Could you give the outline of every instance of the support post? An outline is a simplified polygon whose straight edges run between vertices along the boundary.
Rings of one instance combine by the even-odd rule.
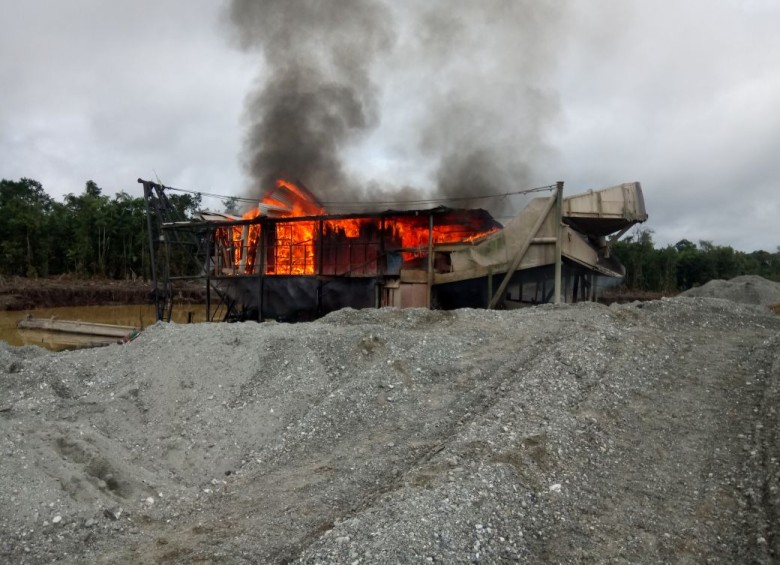
[[[244,225],[242,229],[240,246],[239,249],[240,254],[239,267],[239,274],[242,275],[246,274],[245,270],[248,257],[249,249],[249,225]]]
[[[265,222],[261,222],[260,227],[260,232],[258,240],[258,273],[260,278],[259,283],[258,314],[258,322],[264,321],[264,287],[266,272],[266,264],[268,241],[268,224]]]
[[[563,226],[562,219],[563,197],[563,181],[556,182],[556,208],[555,215],[556,227],[555,260],[555,280],[554,303],[559,304],[561,300],[562,256],[562,244]]]
[[[385,219],[383,214],[380,218],[379,239],[379,252],[377,261],[378,273],[384,284],[384,277],[386,270],[387,262],[387,258],[385,255]]]
[[[323,254],[324,248],[324,231],[323,222],[321,219],[317,221],[317,247],[316,247],[318,255],[315,268],[317,277],[317,303],[316,308],[317,316],[322,316],[322,310],[323,280],[322,280],[324,260]]]
[[[432,297],[433,275],[434,258],[433,241],[433,229],[434,225],[433,214],[429,212],[429,233],[428,250],[427,283],[427,306],[430,310],[432,306]]]
[[[150,260],[151,274],[154,287],[153,292],[155,307],[156,321],[161,321],[163,318],[163,309],[160,300],[160,294],[158,282],[156,256],[155,255],[153,228],[151,214],[151,209],[152,189],[149,183],[138,179],[138,182],[143,184],[146,209],[147,229],[148,233]]]
[[[211,322],[211,284],[212,258],[212,247],[214,239],[214,230],[213,228],[208,231],[207,237],[206,268],[206,321]]]
[[[488,303],[489,308],[491,298],[493,297],[493,271],[492,267],[488,267],[487,281]]]

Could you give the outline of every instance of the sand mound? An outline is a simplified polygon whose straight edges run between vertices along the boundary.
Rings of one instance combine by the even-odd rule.
[[[780,303],[780,284],[755,275],[744,275],[728,280],[713,280],[700,287],[693,288],[681,293],[681,296],[694,297],[708,297],[725,299],[740,303],[762,306],[770,306]]]

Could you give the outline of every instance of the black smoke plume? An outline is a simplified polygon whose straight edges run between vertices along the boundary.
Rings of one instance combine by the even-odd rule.
[[[337,2],[282,0],[233,0],[229,15],[237,30],[239,43],[246,49],[260,49],[265,57],[267,71],[258,91],[251,96],[248,104],[249,128],[246,143],[247,166],[260,194],[270,189],[278,177],[304,182],[323,201],[356,198],[361,193],[345,175],[340,153],[346,143],[375,125],[378,119],[377,90],[370,77],[370,67],[376,56],[390,47],[393,37],[390,15],[382,4],[368,0],[341,0]]]
[[[565,2],[540,2],[536,0],[395,0],[341,0],[328,2],[313,0],[232,0],[228,13],[241,48],[260,51],[265,60],[257,90],[249,96],[247,110],[248,124],[245,159],[257,196],[272,187],[277,177],[301,181],[322,201],[458,198],[457,206],[480,206],[499,214],[504,201],[478,198],[482,196],[514,191],[554,181],[557,173],[543,170],[552,150],[545,139],[558,114],[557,97],[549,85],[560,43]],[[353,173],[361,164],[344,162],[345,149],[376,128],[389,123],[407,123],[404,140],[393,140],[429,172],[430,186],[411,187],[405,179],[388,178],[355,180]],[[380,123],[380,104],[387,109]]]

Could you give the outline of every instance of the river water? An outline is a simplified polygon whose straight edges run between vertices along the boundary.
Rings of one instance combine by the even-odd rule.
[[[30,315],[35,318],[49,318],[54,317],[61,320],[71,320],[131,326],[141,329],[155,323],[155,306],[148,305],[92,306],[45,308],[24,311],[0,311],[0,339],[12,345],[36,345],[53,350],[59,350],[83,347],[92,341],[88,336],[75,336],[37,330],[29,330],[17,329],[16,323]],[[190,317],[193,323],[206,321],[205,305],[176,305],[173,310],[172,321],[178,323],[187,323]]]

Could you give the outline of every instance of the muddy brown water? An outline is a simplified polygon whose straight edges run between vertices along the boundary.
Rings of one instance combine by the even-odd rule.
[[[70,320],[131,326],[141,329],[155,323],[155,309],[153,305],[124,305],[120,306],[91,306],[44,308],[22,311],[0,311],[0,339],[12,345],[36,345],[53,350],[70,349],[89,346],[93,341],[92,337],[37,330],[18,329],[15,324],[29,315],[36,318],[55,318],[61,320]],[[187,323],[191,316],[193,324],[206,321],[205,305],[186,305],[173,308],[172,322]]]

